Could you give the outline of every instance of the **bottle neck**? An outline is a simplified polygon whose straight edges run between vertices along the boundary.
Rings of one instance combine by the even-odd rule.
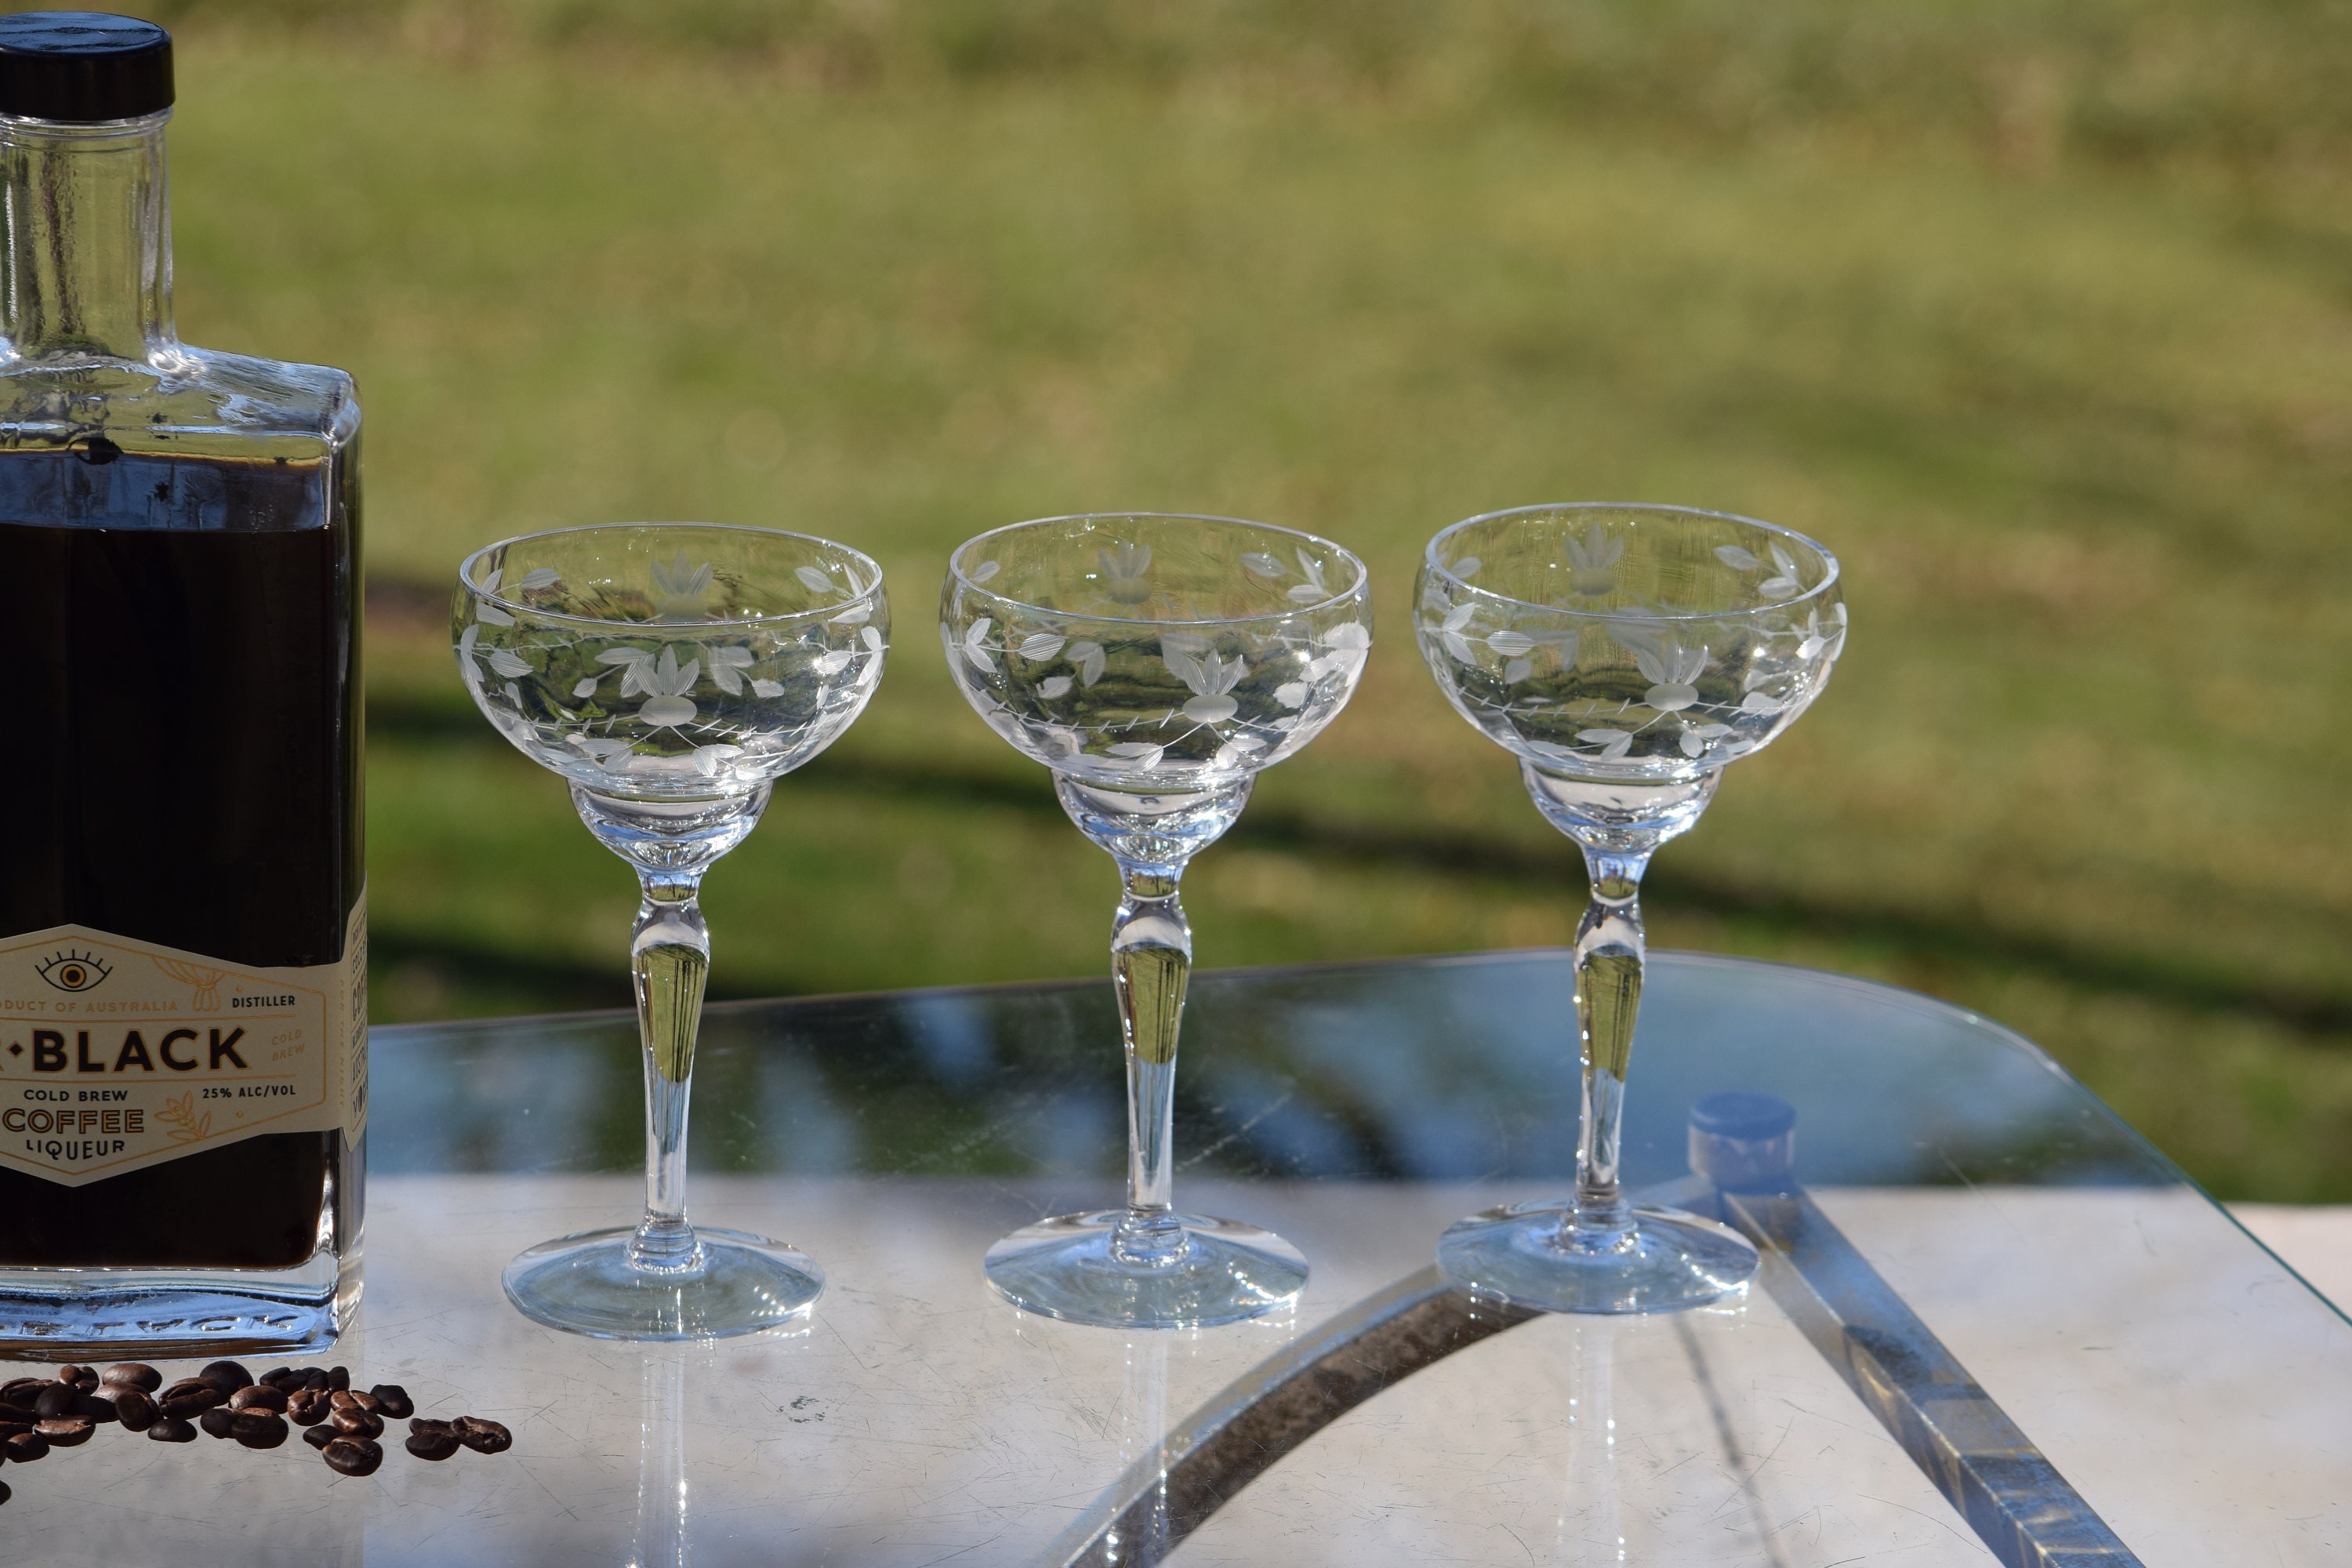
[[[170,110],[131,120],[84,125],[0,116],[0,205],[5,211],[5,238],[0,240],[0,329],[17,355],[28,358],[159,360],[175,348],[163,136]]]

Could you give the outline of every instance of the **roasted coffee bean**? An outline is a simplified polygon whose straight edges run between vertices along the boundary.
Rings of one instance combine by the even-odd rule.
[[[257,1408],[237,1411],[233,1416],[231,1436],[241,1445],[255,1449],[269,1449],[283,1445],[290,1429],[283,1418],[273,1412]]]
[[[383,1455],[380,1445],[370,1440],[343,1437],[331,1442],[322,1450],[322,1457],[329,1467],[346,1476],[362,1477],[372,1474],[381,1466]]]
[[[82,1397],[81,1392],[70,1384],[52,1382],[41,1390],[33,1406],[35,1412],[41,1419],[53,1419],[68,1416]]]
[[[164,1390],[157,1403],[162,1413],[168,1416],[182,1418],[192,1417],[224,1402],[226,1394],[214,1385],[195,1380],[184,1380]]]
[[[68,1364],[59,1368],[57,1375],[58,1381],[68,1384],[85,1392],[96,1389],[100,1382],[100,1374],[95,1368],[78,1364]]]
[[[485,1454],[494,1454],[505,1451],[512,1446],[511,1434],[506,1426],[497,1422],[467,1415],[452,1422],[451,1430],[466,1447]]]
[[[397,1384],[379,1384],[368,1392],[375,1399],[378,1413],[390,1419],[405,1419],[413,1416],[415,1411],[414,1403],[403,1386]]]
[[[224,1406],[215,1406],[204,1411],[198,1418],[198,1426],[206,1434],[216,1438],[228,1438],[232,1434],[236,1415]]]
[[[454,1424],[449,1420],[419,1416],[412,1419],[409,1424],[412,1432],[440,1431],[449,1431]]]
[[[194,1441],[197,1434],[196,1428],[186,1420],[169,1416],[158,1418],[147,1430],[146,1435],[150,1440],[169,1443],[185,1443]]]
[[[302,1439],[315,1448],[322,1449],[334,1441],[341,1440],[342,1436],[328,1426],[319,1425],[310,1427],[304,1431]]]
[[[142,1393],[152,1394],[163,1385],[163,1378],[158,1369],[145,1363],[122,1363],[110,1365],[105,1371],[102,1381],[105,1385],[135,1389]]]
[[[12,1495],[11,1489],[4,1482],[0,1482],[0,1505],[5,1505],[9,1500]]]
[[[305,1371],[304,1386],[314,1391],[328,1392],[331,1390],[331,1382],[328,1373],[324,1369],[311,1368]]]
[[[30,1411],[38,1396],[55,1380],[31,1377],[20,1377],[0,1385],[0,1402],[19,1409]]]
[[[217,1386],[225,1396],[254,1383],[253,1377],[244,1366],[233,1361],[215,1361],[205,1365],[195,1375],[195,1379]]]
[[[0,1444],[0,1448],[9,1462],[25,1463],[39,1459],[47,1454],[50,1446],[46,1436],[36,1429],[14,1435]]]
[[[445,1426],[437,1424],[433,1427],[413,1431],[404,1445],[408,1452],[419,1458],[436,1462],[446,1459],[458,1451],[461,1445],[455,1433]]]
[[[335,1408],[355,1408],[373,1413],[377,1413],[379,1403],[373,1394],[363,1392],[349,1390],[338,1390],[331,1394],[331,1402]]]
[[[11,1407],[7,1416],[0,1417],[0,1440],[21,1432],[30,1431],[36,1418],[27,1412],[17,1412]]]
[[[75,1404],[68,1415],[100,1424],[110,1424],[119,1420],[119,1409],[114,1400],[103,1395],[84,1394]]]
[[[56,1419],[40,1421],[34,1429],[35,1434],[47,1440],[51,1447],[72,1447],[87,1442],[95,1432],[95,1424],[82,1419]]]
[[[348,1369],[342,1366],[328,1368],[327,1374],[330,1389],[341,1391],[350,1389],[350,1379]]]
[[[327,1424],[342,1435],[367,1439],[378,1438],[384,1429],[382,1417],[372,1413],[350,1407],[334,1409]]]
[[[301,1375],[296,1369],[289,1367],[279,1367],[263,1373],[257,1381],[259,1385],[284,1390],[289,1390],[299,1384]]]
[[[230,1408],[237,1410],[261,1408],[276,1413],[283,1413],[289,1406],[288,1395],[277,1388],[265,1385],[251,1385],[235,1392],[228,1401]]]
[[[123,1388],[115,1396],[113,1403],[118,1418],[126,1430],[134,1433],[146,1430],[158,1420],[158,1409],[155,1402],[148,1394],[134,1388]]]
[[[286,1413],[289,1418],[299,1426],[312,1426],[325,1419],[331,1409],[326,1397],[326,1391],[303,1389],[289,1396]]]

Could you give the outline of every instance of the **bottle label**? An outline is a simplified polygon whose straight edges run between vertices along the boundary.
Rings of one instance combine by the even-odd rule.
[[[0,940],[0,1165],[71,1186],[120,1175],[257,1134],[341,1131],[355,1141],[365,1123],[366,925],[364,895],[354,906],[341,961],[315,966],[255,969],[71,924]]]

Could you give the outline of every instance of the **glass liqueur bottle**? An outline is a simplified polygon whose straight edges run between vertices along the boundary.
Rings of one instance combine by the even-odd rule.
[[[357,1299],[365,1089],[356,399],[345,373],[191,349],[174,337],[163,146],[173,94],[170,38],[160,27],[120,16],[51,12],[0,16],[0,619],[18,663],[0,806],[15,827],[0,882],[0,1349],[76,1358],[132,1345],[153,1354],[317,1346],[333,1336]]]

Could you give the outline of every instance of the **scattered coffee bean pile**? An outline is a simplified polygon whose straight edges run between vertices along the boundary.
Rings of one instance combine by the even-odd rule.
[[[166,1388],[161,1372],[142,1363],[115,1363],[101,1373],[88,1366],[66,1365],[52,1378],[26,1376],[0,1384],[0,1462],[26,1463],[89,1440],[100,1425],[112,1424],[165,1444],[193,1442],[199,1432],[256,1449],[278,1448],[297,1425],[331,1468],[348,1477],[372,1475],[383,1462],[380,1438],[388,1420],[410,1420],[407,1451],[425,1460],[445,1460],[463,1447],[491,1455],[511,1447],[511,1433],[500,1423],[468,1415],[450,1421],[415,1417],[414,1403],[402,1386],[383,1384],[363,1392],[352,1389],[347,1368],[279,1368],[255,1378],[236,1362],[215,1361]],[[12,1496],[8,1485],[0,1481],[0,1505]]]

